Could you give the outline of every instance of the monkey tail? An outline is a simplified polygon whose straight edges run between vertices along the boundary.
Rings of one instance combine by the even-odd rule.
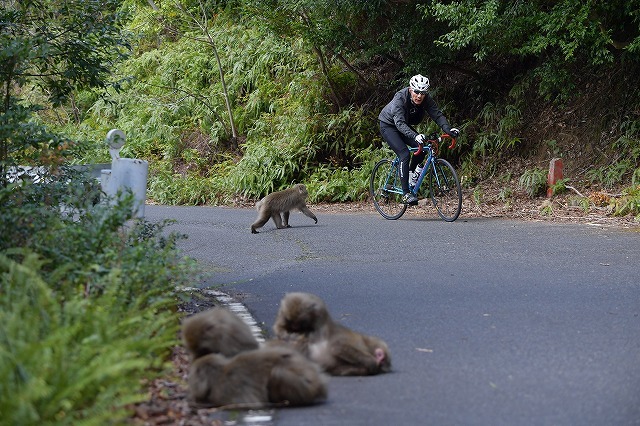
[[[260,211],[260,207],[263,201],[263,199],[262,199],[258,201],[257,201],[255,205],[257,211]]]

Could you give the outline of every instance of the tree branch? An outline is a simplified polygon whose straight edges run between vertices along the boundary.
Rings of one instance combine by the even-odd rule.
[[[229,97],[221,61],[215,43],[208,30],[208,21],[202,1],[199,1],[201,12],[201,16],[204,21],[203,23],[197,19],[189,12],[185,9],[176,1],[175,2],[176,7],[191,19],[201,30],[207,36],[207,42],[211,47],[218,66],[223,93],[228,114],[232,133],[232,141],[234,148],[237,148],[237,140],[238,136],[234,121],[233,114]]]

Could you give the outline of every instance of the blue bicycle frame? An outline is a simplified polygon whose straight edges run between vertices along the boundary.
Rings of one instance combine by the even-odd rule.
[[[440,217],[444,220],[450,222],[455,221],[460,213],[462,205],[462,190],[455,170],[451,164],[444,159],[438,157],[438,147],[443,138],[451,136],[435,134],[425,141],[426,145],[407,148],[414,156],[425,150],[424,166],[417,179],[415,186],[409,186],[409,191],[417,198],[430,198]],[[401,161],[397,155],[392,159],[383,159],[377,162],[373,169],[370,180],[370,194],[376,209],[385,219],[395,220],[402,216],[407,208],[408,204],[402,201],[403,192],[400,174]],[[419,193],[426,176],[429,176],[428,191],[423,191]],[[449,149],[455,147],[455,139],[452,139]]]
[[[430,169],[433,165],[435,158],[431,144],[427,144],[424,148],[429,152],[424,162],[424,165],[415,185],[415,186],[410,185],[410,192],[417,195],[423,181],[426,175]],[[409,148],[411,153],[417,152],[420,148]],[[437,179],[437,173],[436,176]]]

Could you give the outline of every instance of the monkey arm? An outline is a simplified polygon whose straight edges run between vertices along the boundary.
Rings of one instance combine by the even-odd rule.
[[[318,221],[316,216],[315,215],[306,205],[302,205],[299,209],[302,213],[308,217],[312,218],[317,225],[317,223]]]

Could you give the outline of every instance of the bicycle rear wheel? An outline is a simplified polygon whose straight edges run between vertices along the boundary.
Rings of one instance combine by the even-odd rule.
[[[462,202],[462,192],[460,183],[455,170],[449,162],[439,157],[433,164],[429,174],[429,190],[432,201],[437,210],[439,216],[444,220],[448,222],[452,222],[456,220],[461,212]]]
[[[407,205],[402,202],[402,192],[399,173],[397,166],[392,160],[385,159],[380,161],[375,165],[370,178],[370,196],[377,211],[386,219],[393,220],[400,218],[406,211]]]

